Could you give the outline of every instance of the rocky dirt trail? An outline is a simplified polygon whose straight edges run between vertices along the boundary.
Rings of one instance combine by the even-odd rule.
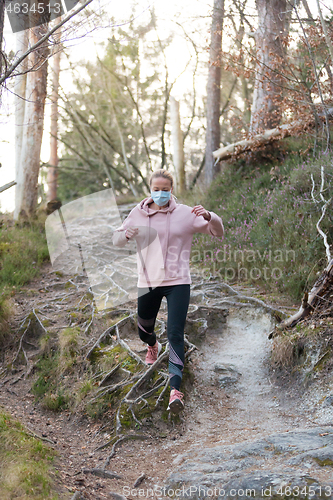
[[[118,478],[105,478],[85,473],[84,469],[99,468],[110,452],[110,448],[95,450],[109,440],[113,422],[97,421],[78,411],[53,412],[42,407],[31,393],[31,386],[36,377],[34,370],[26,377],[27,366],[23,363],[13,372],[4,371],[0,383],[0,405],[59,452],[56,467],[59,472],[57,482],[64,499],[109,499],[116,493],[129,498],[162,498],[168,495],[187,498],[291,498],[333,498],[333,482],[332,478],[333,448],[332,407],[318,403],[332,390],[332,380],[327,380],[318,389],[298,387],[278,378],[268,364],[272,343],[267,336],[275,324],[274,309],[290,313],[291,308],[271,304],[272,310],[256,299],[257,289],[235,286],[232,290],[215,278],[205,279],[192,272],[191,298],[185,334],[198,346],[187,362],[195,377],[186,387],[185,411],[177,418],[153,427],[148,417],[144,423],[144,431],[149,439],[125,441],[119,445],[107,469],[117,474]],[[49,333],[76,323],[70,313],[79,301],[89,309],[90,301],[84,295],[89,285],[82,273],[74,277],[82,257],[78,253],[65,264],[74,274],[63,276],[58,269],[64,270],[64,262],[45,266],[42,278],[28,285],[16,298],[16,310],[12,326],[18,332],[23,319],[34,309],[41,312],[40,318],[49,320]],[[95,278],[102,267],[106,281],[100,284],[96,278],[93,286],[95,302],[104,301],[105,310],[112,295],[109,291],[111,280],[118,272],[129,291],[136,283],[136,278],[130,282],[136,262],[134,252],[110,248],[109,239],[102,251],[95,238],[82,247],[86,264],[90,258],[90,272]],[[81,326],[87,333],[87,349],[92,346],[108,323],[110,316],[104,317],[102,308]],[[73,237],[87,232],[87,239],[95,221],[87,219],[72,229]],[[135,313],[136,302],[133,295],[119,301],[119,309]],[[3,354],[2,368],[19,348],[17,343]],[[24,348],[32,367],[37,351],[27,343]],[[164,298],[158,319],[166,321],[166,302]],[[144,358],[144,346],[138,342],[135,353]],[[107,228],[113,223],[104,214],[102,227]],[[127,215],[132,206],[122,206],[122,218]],[[136,488],[133,484],[143,473],[146,477]],[[106,237],[104,228],[98,242]],[[17,334],[18,342],[23,331]]]
[[[266,337],[272,326],[272,317],[256,306],[251,308],[230,308],[226,325],[221,330],[221,334],[208,335],[214,348],[206,342],[201,358],[204,385],[221,385],[224,389],[224,397],[220,404],[220,420],[215,427],[215,445],[206,446],[201,440],[174,461],[175,468],[166,481],[166,491],[177,491],[185,497],[188,493],[191,498],[243,498],[247,496],[254,498],[333,498],[332,468],[333,462],[333,441],[332,406],[319,405],[323,393],[317,388],[306,389],[280,382],[269,367],[270,342]],[[326,380],[326,391],[332,390],[332,385],[328,388]]]

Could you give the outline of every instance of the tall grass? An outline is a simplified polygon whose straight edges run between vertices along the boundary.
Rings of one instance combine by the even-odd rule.
[[[0,342],[8,333],[8,325],[7,321],[10,313],[10,299],[20,287],[39,275],[40,271],[40,266],[49,259],[49,255],[45,235],[43,217],[32,221],[19,224],[12,221],[10,217],[6,216],[0,214],[0,221],[2,225],[0,227]]]
[[[40,265],[45,261],[49,259],[49,255],[45,236],[44,225],[37,221],[25,225],[13,224],[8,221],[0,229],[0,289],[7,287],[18,287],[28,282],[39,274]]]

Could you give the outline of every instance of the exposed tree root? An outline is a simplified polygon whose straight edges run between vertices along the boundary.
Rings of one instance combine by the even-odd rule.
[[[45,437],[41,436],[38,434],[37,434],[25,424],[25,432],[29,435],[36,438],[49,443],[53,445],[55,444],[55,442]]]
[[[229,297],[221,299],[220,304],[226,304],[240,307],[244,307],[249,304],[259,305],[260,306],[273,315],[277,322],[282,322],[282,317],[286,316],[284,312],[271,306],[267,304],[263,301],[254,297],[244,295],[240,293],[231,286],[225,283],[218,281],[214,282],[212,281],[208,283],[211,284],[214,289],[218,289],[227,291]],[[204,280],[194,285],[193,289],[194,288],[201,288],[205,282],[206,286],[208,282]]]
[[[278,322],[281,322],[282,320],[281,316],[285,316],[284,312],[271,306],[270,306],[261,300],[254,297],[247,296],[236,293],[238,294],[235,296],[235,300],[239,301],[240,300],[246,301],[246,302],[255,304],[260,306],[268,312],[271,313]],[[233,300],[230,298],[226,300],[222,300],[221,303],[227,303],[232,304]]]
[[[29,350],[38,351],[38,342],[31,341],[29,329],[37,336],[49,334],[46,321],[52,321],[59,312],[72,312],[73,306],[66,300],[76,294],[75,305],[80,304],[79,314],[70,316],[71,323],[63,328],[73,327],[74,317],[83,317],[83,308],[85,312],[84,322],[78,323],[80,327],[80,343],[77,349],[82,361],[91,361],[82,363],[83,370],[87,370],[87,379],[93,390],[88,389],[89,396],[84,399],[85,406],[97,403],[97,410],[110,401],[110,405],[115,413],[112,425],[112,439],[98,447],[95,451],[113,446],[101,467],[85,468],[81,472],[104,478],[117,479],[122,476],[107,469],[119,446],[127,440],[134,439],[144,440],[152,437],[143,433],[124,430],[127,425],[142,427],[140,412],[144,409],[153,412],[163,403],[169,384],[169,375],[165,367],[169,356],[169,343],[160,338],[166,331],[166,323],[160,319],[158,335],[164,349],[154,364],[146,367],[140,348],[136,347],[134,324],[135,313],[128,309],[125,317],[103,331],[96,340],[96,336],[91,342],[81,341],[88,334],[96,317],[100,318],[104,315],[96,312],[95,302],[90,300],[92,293],[80,295],[81,289],[78,277],[48,285],[53,294],[46,302],[35,303],[33,309],[23,320],[19,332],[23,331],[13,363],[18,362],[20,355],[24,357],[27,368],[20,376],[18,380],[30,373],[35,365],[29,361]],[[185,337],[184,341],[186,349],[185,356],[188,359],[197,347]],[[227,291],[229,296],[239,296],[237,292],[227,285],[219,283],[222,289]],[[106,352],[109,357],[102,366],[95,362],[99,355],[104,355]],[[122,311],[106,311],[107,319]],[[143,474],[135,482],[135,488],[147,477]],[[64,293],[63,289],[68,283],[75,292],[69,291]],[[35,435],[39,438],[54,444],[52,440]],[[112,350],[117,347],[123,348],[111,354]],[[118,352],[120,357],[123,361],[119,362]],[[55,339],[52,339],[52,350]],[[113,398],[107,399],[111,393]],[[105,397],[105,402],[99,403]],[[97,356],[93,358],[94,351]],[[91,311],[86,309],[91,306]],[[124,357],[126,361],[123,365]],[[131,340],[127,341],[128,336]]]
[[[83,468],[82,471],[83,473],[87,474],[89,473],[102,478],[111,479],[122,479],[122,476],[121,476],[114,472],[103,470],[105,469],[95,468],[91,469]]]
[[[143,481],[147,477],[145,473],[144,473],[140,475],[136,480],[133,485],[133,488],[137,488]]]
[[[197,346],[188,341],[185,336],[184,341],[185,345],[189,348],[188,349],[185,354],[185,358],[189,357],[190,354],[195,350],[197,350]]]
[[[22,351],[24,355],[24,357],[28,365],[29,362],[25,351],[22,344],[23,342],[24,337],[30,326],[31,322],[30,318],[27,326],[22,335],[20,339],[18,350],[11,364],[14,365],[17,360],[20,353]],[[24,325],[24,322],[23,323]]]
[[[96,348],[100,347],[101,342],[105,340],[107,336],[110,336],[111,332],[117,328],[115,327],[119,328],[120,325],[122,325],[135,315],[134,314],[130,314],[129,316],[120,320],[116,323],[104,331],[97,340],[92,347],[85,356],[85,359],[89,359],[91,355]]]
[[[35,308],[33,308],[32,312],[36,319],[39,325],[45,334],[47,333],[47,331],[40,320],[37,314],[36,313]]]
[[[292,328],[298,323],[310,315],[313,315],[316,311],[317,313],[322,309],[327,309],[327,301],[332,305],[332,300],[327,300],[331,297],[333,286],[333,258],[331,260],[319,278],[317,279],[309,293],[305,291],[299,310],[293,315],[282,322],[269,334],[268,338],[271,339],[281,334],[285,329]]]
[[[106,395],[107,394],[111,394],[111,393],[116,391],[116,390],[120,389],[129,383],[131,379],[129,378],[128,378],[123,381],[105,388],[100,392],[93,398],[86,403],[89,404],[96,402],[97,400],[98,399]]]
[[[32,326],[32,319],[34,318],[38,326],[43,332],[43,333],[47,334],[47,331],[39,318],[35,308],[33,308],[31,312],[27,315],[25,317],[21,323],[19,330],[23,327],[28,319],[28,323],[23,333],[20,338],[18,349],[15,355],[10,364],[13,367],[17,361],[19,356],[20,352],[22,352],[27,368],[26,372],[21,374],[12,384],[16,383],[23,378],[27,378],[33,370],[36,364],[31,362],[28,357],[27,353],[23,346],[23,343],[27,344],[28,346],[33,347],[35,350],[39,348],[34,344],[25,339],[25,336],[29,330]]]
[[[112,370],[108,372],[98,384],[101,388],[105,382],[109,379],[113,377],[111,376],[120,368],[121,364],[122,363],[118,363],[116,366],[111,369]],[[98,372],[92,379],[92,380],[97,378],[103,375],[103,370],[102,372]]]
[[[116,452],[116,446],[120,443],[126,440],[133,439],[138,440],[142,440],[149,439],[149,436],[142,434],[127,434],[127,435],[120,437],[113,445],[111,453],[108,456],[102,467],[103,470],[108,466],[111,460],[115,454]]]
[[[90,329],[94,319],[95,309],[95,308],[93,301],[91,305],[92,309],[92,314],[89,322],[84,331],[84,333],[86,336],[89,331],[89,329]]]
[[[117,339],[120,345],[126,349],[131,357],[137,361],[137,363],[143,364],[144,365],[145,364],[143,360],[135,353],[131,350],[127,343],[120,338],[118,324],[116,324],[115,327]]]
[[[122,381],[105,388],[100,387],[99,392],[89,403],[95,401],[107,393],[127,385],[132,384],[126,394],[121,400],[116,412],[115,419],[115,435],[107,442],[98,447],[93,451],[99,451],[111,445],[112,445],[111,453],[108,455],[103,465],[100,469],[93,469],[95,474],[103,474],[116,452],[116,448],[121,443],[129,439],[148,439],[150,436],[143,434],[136,434],[130,433],[125,435],[122,433],[123,429],[121,422],[121,413],[126,411],[131,413],[134,423],[140,427],[142,424],[135,414],[135,407],[141,403],[143,403],[140,410],[149,405],[147,399],[162,389],[155,403],[154,408],[162,401],[169,384],[169,374],[159,369],[164,361],[168,360],[169,353],[169,344],[167,343],[165,349],[153,364],[145,369],[143,373],[136,373]],[[120,338],[119,329],[118,332],[115,324],[114,326],[117,332],[117,345],[121,345],[126,351],[130,353],[129,347],[125,341]],[[185,338],[185,344],[187,348],[185,355],[187,358],[197,347]],[[142,390],[146,383],[149,381],[157,370],[159,376],[152,387]],[[114,375],[120,367],[119,362],[110,372],[103,377],[101,383],[103,383]],[[139,485],[145,476],[143,475],[137,480]],[[95,344],[97,346],[102,340],[102,335]],[[137,355],[132,357],[136,359]],[[123,405],[127,406],[126,410]]]
[[[168,345],[165,350],[157,359],[144,373],[135,384],[131,387],[130,391],[126,395],[125,401],[129,403],[133,403],[137,400],[138,394],[138,390],[144,383],[150,379],[154,371],[158,369],[158,368],[162,363],[169,355],[169,350]],[[142,400],[142,395],[141,398]]]

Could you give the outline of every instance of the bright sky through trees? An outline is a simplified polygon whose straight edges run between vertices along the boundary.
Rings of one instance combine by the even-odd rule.
[[[180,111],[182,115],[182,105],[181,100],[183,93],[190,92],[192,87],[193,67],[195,63],[195,54],[191,43],[186,37],[187,33],[195,42],[199,51],[199,59],[201,64],[196,75],[196,89],[201,100],[205,95],[207,75],[208,48],[210,37],[209,31],[211,21],[210,16],[214,0],[144,0],[140,0],[133,12],[133,0],[124,0],[120,2],[113,0],[95,0],[91,5],[96,15],[87,25],[83,25],[76,31],[69,34],[65,43],[65,53],[62,57],[60,83],[63,89],[73,90],[72,81],[72,68],[81,60],[96,61],[96,54],[102,55],[104,49],[103,44],[110,34],[108,18],[112,16],[116,21],[116,25],[123,25],[125,32],[128,21],[134,17],[135,22],[144,24],[149,21],[150,16],[149,9],[154,7],[158,24],[158,33],[161,40],[165,39],[172,31],[175,35],[174,40],[166,52],[168,70],[171,82],[180,75],[172,91],[172,95],[180,100]],[[0,112],[0,162],[3,166],[0,170],[0,186],[15,179],[14,139],[14,115],[12,85],[13,79],[8,82],[9,91],[4,90],[2,105]],[[50,101],[47,100],[45,108],[45,122],[41,160],[47,162],[49,158],[49,151]],[[12,211],[14,207],[14,187],[0,194],[0,211]],[[15,38],[12,32],[6,15],[4,35],[6,52],[15,51]],[[248,0],[246,11],[252,24],[256,26],[256,9],[254,0]],[[223,50],[235,42],[228,36],[228,31],[225,27],[223,35]],[[316,0],[307,0],[313,16],[317,16]],[[164,59],[161,53],[161,79],[164,71]],[[147,37],[157,37],[153,29]],[[325,2],[321,2],[324,14],[325,12]],[[226,11],[230,8],[229,2],[226,2]],[[82,68],[78,68],[81,77],[83,77]],[[142,65],[142,72],[145,68],[143,56]],[[107,11],[107,15],[100,14]]]
[[[189,30],[189,34],[197,40],[205,40],[203,36],[206,32],[208,41],[209,17],[212,2],[208,0],[171,0],[167,2],[163,0],[140,0],[133,17],[133,0],[125,0],[121,2],[95,0],[92,4],[96,13],[105,11],[116,20],[116,25],[123,25],[124,29],[132,18],[143,24],[150,19],[149,9],[154,7],[158,21],[160,39],[167,37],[171,30],[177,33],[174,42],[166,53],[169,73],[171,81],[182,73],[191,55],[191,48],[189,42],[184,41],[184,33],[180,25]],[[95,20],[96,29],[91,31],[83,26],[80,30],[65,43],[67,56],[63,55],[61,63],[62,70],[60,80],[61,87],[72,91],[72,79],[69,61],[75,68],[75,63],[83,59],[92,61],[96,60],[96,54],[100,55],[104,49],[101,45],[109,36],[108,21],[104,16]],[[4,91],[2,107],[0,111],[0,162],[2,166],[0,171],[1,185],[14,180],[15,174],[14,151],[14,113],[12,87],[11,82],[8,83],[9,91]],[[45,108],[45,124],[41,160],[48,161],[49,155],[49,128],[50,120],[49,113],[50,103],[48,99]],[[190,68],[179,79],[173,90],[173,95],[180,97],[192,84]],[[12,211],[14,207],[14,187],[0,195],[0,210]],[[15,37],[11,31],[7,16],[6,15],[4,35],[6,51],[15,50]],[[205,75],[201,75],[203,87],[205,84]],[[161,55],[161,65],[165,64]],[[202,54],[204,59],[207,54]]]

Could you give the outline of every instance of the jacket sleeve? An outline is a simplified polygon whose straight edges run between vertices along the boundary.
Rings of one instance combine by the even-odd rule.
[[[202,233],[209,234],[213,236],[217,236],[224,237],[224,228],[222,220],[215,212],[209,211],[211,218],[208,222],[202,215],[198,216],[194,214],[193,229],[193,233]]]
[[[114,246],[120,247],[124,247],[128,241],[127,237],[126,239],[125,233],[126,229],[130,227],[131,225],[135,225],[133,214],[134,210],[137,208],[135,206],[125,219],[120,227],[114,230],[114,233],[112,237],[112,242]]]

